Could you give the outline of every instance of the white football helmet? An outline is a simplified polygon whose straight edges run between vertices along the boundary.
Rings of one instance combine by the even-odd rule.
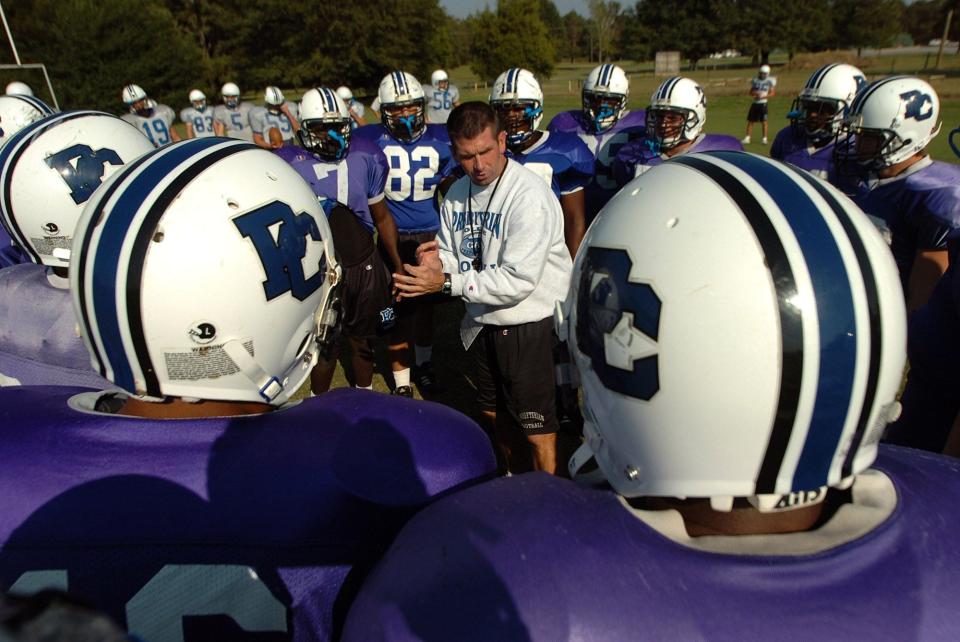
[[[268,86],[265,91],[264,98],[265,105],[271,112],[279,112],[281,106],[284,104],[285,100],[283,93],[277,86]]]
[[[75,228],[85,203],[106,179],[124,165],[152,150],[153,146],[138,128],[115,116],[97,111],[72,111],[52,115],[28,125],[12,136],[0,150],[0,219],[11,237],[28,255],[33,262],[62,268],[69,264],[69,252]]]
[[[838,141],[835,151],[838,163],[847,164],[853,161],[870,170],[877,170],[900,162],[923,150],[940,131],[940,102],[937,93],[927,82],[915,77],[894,76],[875,81],[861,89],[854,99],[847,117],[843,122],[842,131],[853,135]]]
[[[206,96],[200,89],[192,89],[189,94],[189,100],[194,108],[201,112],[206,109]]]
[[[860,69],[849,64],[833,63],[821,67],[810,76],[796,98],[788,115],[791,121],[792,126],[805,136],[813,140],[822,140],[835,137],[844,118],[848,115],[849,109],[857,92],[866,84],[866,77]]]
[[[441,89],[446,89],[449,85],[449,77],[446,71],[442,69],[436,69],[431,75],[431,83],[432,85]],[[444,86],[441,86],[441,82],[445,84]]]
[[[13,95],[34,96],[32,89],[27,84],[20,81],[12,81],[5,87],[5,95]]]
[[[53,109],[36,97],[25,95],[9,94],[0,97],[0,146],[21,129],[29,124],[54,113]]]
[[[79,223],[73,247],[75,263],[70,275],[74,307],[94,369],[123,389],[151,399],[173,397],[282,404],[302,385],[317,357],[317,337],[334,320],[327,310],[340,274],[325,213],[309,185],[280,157],[241,141],[201,137],[161,148],[121,171],[90,200]]]
[[[493,85],[489,98],[490,104],[497,113],[504,129],[507,133],[507,144],[512,147],[522,144],[536,131],[543,118],[543,92],[533,73],[525,69],[511,68],[498,76]]]
[[[237,84],[230,82],[226,82],[221,89],[221,94],[224,105],[231,109],[235,109],[240,103],[240,90]]]
[[[583,111],[597,133],[602,132],[614,126],[623,114],[629,93],[629,82],[623,69],[618,66],[610,64],[604,64],[596,67],[589,73],[583,85],[582,92]]]
[[[149,103],[148,95],[139,85],[133,84],[124,85],[122,92],[122,99],[124,103],[129,109],[130,113],[146,116],[152,109]]]
[[[425,96],[421,85],[415,77],[403,71],[394,71],[383,78],[379,86],[378,95],[382,125],[398,140],[404,142],[415,142],[425,131]]]
[[[682,143],[695,140],[701,134],[706,118],[706,98],[701,86],[692,79],[684,77],[671,77],[663,82],[651,96],[651,102],[646,111],[646,129],[648,138],[658,143],[661,149],[668,150]]]
[[[762,64],[759,69],[758,74],[761,79],[765,79],[770,74],[771,70],[770,66],[766,64]]]
[[[620,495],[709,498],[716,509],[729,510],[735,497],[746,497],[760,510],[795,507],[824,494],[823,486],[842,486],[873,463],[884,427],[899,411],[896,396],[905,362],[906,317],[897,268],[884,241],[868,218],[840,191],[800,169],[741,151],[682,154],[627,183],[591,225],[576,257],[569,298],[558,309],[559,332],[568,343],[583,389],[586,442],[569,463],[574,474],[593,456],[606,479]]]
[[[345,86],[341,86],[336,89],[337,94],[345,103],[349,104],[352,99],[353,101],[353,94],[349,87]]]
[[[297,134],[302,146],[327,161],[339,160],[345,157],[349,150],[351,131],[351,118],[345,102],[331,88],[322,87],[309,90],[304,94],[300,104],[300,128]]]

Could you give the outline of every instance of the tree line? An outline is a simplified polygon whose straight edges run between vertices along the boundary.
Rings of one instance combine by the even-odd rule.
[[[121,85],[134,81],[157,99],[175,106],[185,105],[187,90],[197,86],[213,98],[224,81],[235,81],[246,91],[270,86],[350,85],[358,94],[373,93],[380,78],[393,69],[404,69],[425,80],[433,68],[469,65],[479,78],[491,80],[507,67],[521,65],[547,77],[559,61],[649,60],[659,50],[677,50],[692,64],[713,52],[734,48],[763,61],[774,48],[792,53],[837,48],[886,46],[907,39],[924,42],[941,36],[946,12],[957,3],[943,0],[921,0],[907,5],[901,0],[807,0],[801,4],[774,0],[640,0],[631,6],[610,0],[588,0],[589,16],[559,13],[552,0],[498,0],[496,5],[461,20],[448,15],[437,0],[356,0],[345,4],[322,0],[82,0],[37,0],[12,4],[7,13],[23,61],[46,63],[63,106],[119,110]]]

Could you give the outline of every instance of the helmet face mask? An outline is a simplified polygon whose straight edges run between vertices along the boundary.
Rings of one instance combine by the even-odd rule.
[[[507,134],[507,147],[514,147],[519,146],[528,141],[536,130],[537,125],[542,117],[542,108],[539,101],[527,100],[515,100],[511,101],[491,101],[491,105],[496,112],[503,127]]]
[[[619,119],[626,105],[626,96],[622,95],[591,92],[584,90],[582,96],[583,110],[597,132],[603,132],[614,126]]]
[[[827,99],[807,98],[802,96],[795,99],[789,114],[792,126],[802,135],[813,141],[822,141],[833,138],[839,132],[847,106],[841,101]]]
[[[664,81],[654,92],[651,97],[651,102],[646,111],[646,137],[656,144],[657,149],[669,150],[682,144],[696,140],[703,128],[706,118],[706,98],[700,85],[691,79],[684,77],[671,77]]]
[[[395,139],[404,142],[413,142],[421,136],[425,128],[425,101],[423,97],[412,100],[385,104],[381,104],[382,123]]]
[[[350,119],[332,118],[330,119],[313,119],[302,121],[298,136],[303,147],[316,154],[325,160],[332,161],[340,160],[346,156],[349,149],[351,130]]]

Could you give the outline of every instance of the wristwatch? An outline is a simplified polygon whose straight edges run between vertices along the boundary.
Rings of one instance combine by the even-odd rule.
[[[444,273],[444,282],[441,288],[441,292],[443,295],[450,296],[452,292],[452,288],[451,275],[448,273]]]

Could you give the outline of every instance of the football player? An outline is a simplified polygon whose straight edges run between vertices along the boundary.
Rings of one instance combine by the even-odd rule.
[[[402,71],[395,71],[384,77],[379,86],[381,124],[360,128],[354,133],[355,138],[371,141],[384,152],[389,168],[386,184],[386,203],[398,229],[398,245],[401,261],[416,265],[416,248],[421,244],[434,239],[441,223],[434,196],[439,184],[453,170],[449,139],[444,125],[427,124],[425,120],[426,98],[422,87],[416,77]],[[409,300],[396,305],[397,322],[389,339],[389,350],[395,384],[394,394],[412,397],[411,366],[416,365],[412,376],[422,394],[434,395],[444,391],[432,367],[433,323],[431,301]]]
[[[168,105],[158,104],[152,100],[140,86],[133,84],[127,84],[122,91],[122,99],[129,112],[120,117],[139,129],[156,148],[180,140],[179,136],[173,127],[176,117],[174,112]]]
[[[616,65],[605,64],[596,67],[589,73],[583,85],[582,94],[583,109],[561,112],[554,117],[547,128],[549,132],[564,132],[576,134],[585,142],[595,159],[593,179],[587,186],[585,196],[587,226],[600,210],[618,190],[613,174],[613,161],[621,147],[625,144],[644,135],[646,127],[644,110],[631,111],[626,108],[629,91],[629,82],[623,69]]]
[[[447,72],[441,69],[437,69],[431,75],[431,85],[428,91],[426,119],[430,123],[445,124],[452,109],[460,105],[460,93],[456,85],[451,84]]]
[[[250,122],[250,113],[255,107],[247,101],[241,101],[239,88],[234,82],[227,82],[221,87],[222,104],[214,107],[214,128],[216,135],[236,138],[252,142],[253,134]]]
[[[940,131],[940,105],[937,93],[927,82],[915,77],[895,76],[876,81],[862,88],[854,100],[835,149],[840,175],[853,166],[861,170],[864,179],[853,198],[865,212],[884,221],[892,234],[891,247],[899,269],[908,309],[912,312],[926,302],[951,259],[955,258],[960,236],[960,166],[932,160],[925,148]]]
[[[328,312],[340,271],[322,203],[292,168],[275,155],[242,141],[206,137],[157,150],[124,169],[88,202],[72,246],[71,290],[77,319],[92,361],[120,390],[92,392],[73,387],[28,386],[0,391],[0,460],[0,583],[11,592],[31,592],[51,585],[84,596],[142,640],[334,640],[354,588],[405,520],[439,493],[492,473],[495,461],[484,433],[471,420],[445,407],[350,389],[287,404],[306,381],[333,319]]]
[[[669,159],[686,153],[721,150],[743,151],[743,147],[735,138],[728,135],[706,134],[702,132],[706,119],[706,98],[701,86],[692,79],[683,77],[671,77],[664,81],[652,95],[650,104],[646,110],[646,136],[622,146],[613,163],[614,177],[621,187],[637,176]]]
[[[365,118],[365,108],[363,104],[355,99],[352,92],[349,87],[341,86],[336,89],[337,94],[344,102],[347,106],[351,119],[351,127],[354,129],[368,124]]]
[[[760,122],[762,127],[762,142],[765,146],[768,142],[768,99],[776,96],[776,78],[770,75],[771,68],[765,64],[759,68],[757,77],[752,79],[749,94],[753,99],[747,117],[746,134],[741,142],[748,145],[751,141],[751,136],[754,123]]]
[[[200,89],[192,89],[188,95],[191,105],[180,112],[181,121],[186,125],[187,139],[208,137],[216,135],[214,129],[214,110],[208,108],[205,94]]]
[[[847,185],[848,180],[841,181],[834,167],[834,143],[843,120],[847,115],[857,91],[867,83],[862,71],[850,64],[834,63],[821,67],[810,76],[796,98],[788,115],[791,124],[777,133],[770,152],[771,157],[791,163],[827,180],[850,194],[856,186]]]
[[[84,205],[107,177],[154,148],[142,132],[120,118],[97,111],[76,111],[50,115],[19,130],[0,150],[0,223],[26,257],[25,263],[0,270],[0,328],[4,329],[0,343],[0,385],[38,385],[57,384],[104,388],[112,385],[91,369],[89,357],[77,333],[68,287],[71,242]]]
[[[592,178],[594,159],[586,145],[576,135],[565,132],[551,132],[538,129],[543,114],[543,93],[539,83],[529,70],[513,68],[502,73],[493,84],[489,102],[496,112],[507,134],[507,157],[522,164],[542,177],[560,201],[564,217],[564,236],[571,258],[575,255],[585,231],[584,188]]]
[[[836,189],[799,169],[741,151],[682,155],[647,172],[611,201],[589,230],[578,255],[568,301],[558,317],[583,384],[587,440],[569,466],[581,484],[545,475],[523,475],[495,480],[442,499],[409,522],[362,588],[347,618],[343,640],[685,640],[694,639],[806,641],[851,636],[865,640],[954,639],[959,636],[960,549],[949,535],[959,529],[960,471],[954,460],[876,444],[885,425],[898,412],[896,397],[904,363],[905,313],[895,265],[873,224]]]
[[[397,247],[397,228],[384,200],[389,165],[381,149],[372,141],[362,138],[354,140],[351,134],[351,120],[346,105],[332,89],[322,87],[309,90],[302,98],[300,109],[301,120],[298,137],[302,147],[284,146],[275,151],[311,185],[316,195],[342,202],[359,218],[364,230],[349,229],[350,242],[341,241],[342,252],[351,252],[346,279],[348,291],[343,300],[345,321],[342,329],[353,349],[354,384],[358,387],[372,389],[373,353],[369,340],[379,331],[387,330],[395,321],[389,299],[390,282],[389,269],[401,265]],[[319,393],[329,389],[336,364],[336,354],[323,355],[315,370],[312,380],[313,392]],[[378,253],[373,250],[372,234],[375,227],[388,257],[389,266],[384,266]]]
[[[250,121],[253,134],[253,139],[256,144],[267,149],[274,149],[286,143],[294,140],[299,124],[296,116],[293,112],[290,105],[285,99],[281,90],[274,86],[268,86],[265,91],[263,107],[253,109],[250,114]],[[272,143],[269,134],[270,130],[276,130],[280,136],[275,135]]]

